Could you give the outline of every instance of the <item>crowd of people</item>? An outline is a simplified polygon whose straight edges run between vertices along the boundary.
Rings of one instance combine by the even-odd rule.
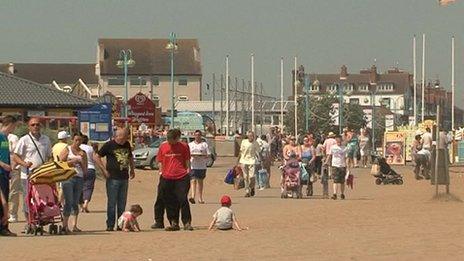
[[[336,136],[333,132],[317,137],[311,133],[302,134],[297,137],[292,135],[284,135],[278,127],[272,127],[267,135],[263,135],[257,138],[253,132],[248,132],[245,139],[241,142],[238,162],[242,170],[245,187],[245,197],[253,197],[255,194],[255,180],[260,190],[270,187],[269,181],[271,172],[269,167],[276,162],[281,162],[284,166],[290,159],[296,159],[306,166],[310,176],[312,175],[318,178],[312,178],[307,181],[307,189],[306,193],[309,197],[313,195],[312,180],[320,179],[323,187],[323,197],[329,198],[328,185],[329,178],[334,182],[332,199],[337,199],[337,194],[340,194],[341,199],[345,199],[345,181],[348,180],[354,168],[362,167],[367,169],[371,148],[370,139],[365,128],[357,132],[351,129],[345,128],[342,134]],[[267,176],[262,176],[263,172]]]

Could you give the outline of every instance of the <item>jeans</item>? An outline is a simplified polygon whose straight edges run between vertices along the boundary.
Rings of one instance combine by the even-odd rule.
[[[93,193],[95,181],[96,179],[95,169],[88,169],[87,175],[86,175],[84,179],[83,192],[83,200],[86,201],[84,200],[90,201]]]
[[[127,198],[128,186],[128,179],[121,180],[108,178],[106,181],[107,199],[107,221],[106,219],[107,228],[114,228],[116,220],[118,218],[122,215],[125,210]],[[115,215],[116,212],[117,217]]]
[[[72,214],[76,216],[79,212],[79,205],[78,205],[81,193],[82,193],[83,185],[83,178],[81,177],[74,176],[74,177],[66,181],[62,182],[62,188],[65,201],[63,209],[63,216],[68,217]]]
[[[187,198],[190,187],[190,179],[189,175],[188,175],[178,180],[169,180],[162,177],[160,179],[160,186],[162,195],[164,199],[164,203],[168,219],[171,224],[175,223],[178,224],[179,222],[179,212],[182,211],[182,221],[184,225],[191,223],[191,215],[189,203]]]
[[[9,180],[6,174],[0,173],[0,189],[3,196],[7,202],[8,204],[9,186]],[[5,209],[3,209],[3,206],[0,206],[0,218],[2,218],[5,211],[8,211]],[[0,221],[0,230],[3,230],[4,228],[8,228],[8,224],[7,222],[4,226]]]
[[[164,224],[164,220],[165,204],[164,194],[161,192],[163,191],[162,184],[162,178],[160,175],[160,178],[157,189],[157,193],[156,200],[154,206],[154,217],[155,223],[162,224]]]

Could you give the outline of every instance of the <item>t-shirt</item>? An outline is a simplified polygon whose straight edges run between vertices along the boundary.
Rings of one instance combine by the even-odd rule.
[[[345,161],[346,151],[347,149],[342,145],[340,146],[336,144],[332,146],[330,152],[332,156],[332,161],[331,159],[332,165],[332,167],[345,167],[346,165]]]
[[[234,214],[232,210],[232,209],[223,206],[216,211],[213,216],[216,220],[216,227],[220,229],[231,229],[233,226],[233,220]]]
[[[41,165],[49,159],[52,153],[51,148],[51,143],[49,138],[45,135],[41,134],[39,139],[35,138],[32,134],[28,135],[27,134],[22,137],[19,140],[14,153],[20,156],[24,161],[33,163],[30,169],[31,170]],[[29,170],[23,167],[21,167],[21,179],[27,179],[28,174]],[[33,142],[34,141],[40,151],[40,155],[36,148]],[[43,162],[40,156],[41,155],[43,159]]]
[[[170,144],[169,142],[165,142],[160,145],[157,157],[157,161],[162,164],[162,174],[163,178],[171,180],[176,180],[181,179],[187,175],[188,175],[188,169],[187,171],[186,161],[190,160],[191,156],[190,151],[188,145],[182,142],[178,142],[174,144]]]
[[[260,150],[260,147],[257,141],[255,140],[251,142],[250,143],[249,139],[244,139],[241,144],[240,149],[240,153],[241,157],[239,162],[242,164],[250,165],[254,165],[256,162],[256,158],[257,154]]]
[[[95,169],[95,164],[93,156],[94,151],[92,146],[90,146],[86,144],[82,144],[81,143],[80,148],[85,151],[87,155],[88,169]]]
[[[208,144],[206,142],[202,142],[198,143],[195,141],[193,141],[189,143],[189,147],[191,155],[191,169],[207,169],[208,158],[205,156],[211,154],[209,148]],[[204,156],[194,156],[196,154],[200,154]]]
[[[16,135],[11,133],[9,134],[8,135],[9,146],[10,154],[10,163],[13,169],[19,169],[20,166],[16,164],[12,158],[15,149],[18,143],[19,139],[20,138]]]
[[[129,226],[133,226],[138,223],[135,217],[130,211],[125,211],[118,219],[118,223],[117,221],[118,227],[122,229],[125,221],[127,221],[129,225]]]
[[[423,148],[427,149],[431,149],[432,147],[433,138],[431,133],[427,132],[422,135],[422,142]]]
[[[106,168],[109,173],[111,179],[123,180],[129,178],[129,173],[130,161],[132,158],[132,152],[131,148],[130,143],[126,141],[123,145],[118,144],[116,141],[112,140],[105,143],[99,151],[98,154],[101,157],[106,157]]]
[[[53,160],[56,161],[60,161],[59,157],[62,151],[67,148],[68,144],[63,142],[57,142],[52,148],[52,152]]]
[[[1,161],[6,164],[10,165],[10,152],[9,148],[10,148],[8,139],[6,135],[2,133],[0,133],[0,161]],[[4,176],[8,178],[9,174],[9,172],[0,167],[0,175]]]
[[[336,144],[336,140],[333,138],[327,138],[324,142],[323,144],[324,150],[327,155],[330,155],[331,153],[331,147]]]

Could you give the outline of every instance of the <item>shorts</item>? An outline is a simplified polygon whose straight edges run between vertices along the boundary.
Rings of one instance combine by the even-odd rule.
[[[346,169],[345,167],[333,167],[332,171],[333,173],[333,182],[337,184],[343,184],[345,183]]]
[[[190,178],[192,179],[196,179],[203,180],[206,176],[206,169],[192,169],[190,173]]]

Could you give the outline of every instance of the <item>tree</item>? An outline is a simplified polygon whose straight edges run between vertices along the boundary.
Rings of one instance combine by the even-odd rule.
[[[328,94],[316,97],[312,96],[308,97],[309,103],[309,131],[317,135],[326,134],[331,131],[337,133],[338,131],[338,126],[333,124],[336,122],[332,116],[335,111],[333,107],[333,103],[338,103],[337,97],[333,95]],[[344,104],[343,109],[343,117],[344,115],[343,125],[356,130],[366,126],[366,120],[361,106],[357,104]],[[299,133],[306,132],[305,127],[305,97],[298,97],[298,104],[297,113],[298,131]],[[288,113],[284,119],[285,131],[292,133],[294,132],[294,106],[288,109]]]

